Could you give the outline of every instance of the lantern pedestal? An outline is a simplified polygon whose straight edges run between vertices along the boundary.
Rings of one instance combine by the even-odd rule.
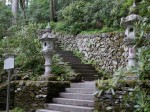
[[[51,69],[52,63],[52,58],[55,52],[56,51],[50,50],[52,51],[48,50],[50,51],[42,51],[43,54],[45,59],[45,65],[44,63],[45,68],[45,72],[44,75],[48,75],[51,74],[52,68]]]

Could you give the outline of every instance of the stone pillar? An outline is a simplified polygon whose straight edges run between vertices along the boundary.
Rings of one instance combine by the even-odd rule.
[[[135,33],[135,26],[134,26],[136,22],[137,22],[142,19],[141,18],[141,17],[135,13],[137,13],[137,7],[135,3],[135,1],[132,6],[130,8],[130,15],[125,18],[123,18],[125,17],[121,18],[121,25],[126,29],[125,31],[125,35],[124,42],[128,48],[128,53],[129,53],[128,57],[128,61],[127,68],[128,69],[132,67],[135,67],[137,65],[136,54],[136,48],[134,44],[135,38],[136,38]]]
[[[47,53],[43,53],[45,60],[45,71],[44,75],[48,75],[51,74],[51,70],[53,69],[51,69],[52,63],[52,54]]]
[[[51,73],[51,71],[52,67],[51,69],[52,63],[52,58],[55,52],[54,47],[55,42],[55,38],[53,37],[55,37],[52,33],[51,28],[49,25],[45,28],[47,29],[44,29],[39,39],[42,43],[43,44],[42,51],[40,52],[42,52],[45,59],[45,71],[44,75],[47,76],[53,76]]]
[[[129,46],[129,50],[128,63],[128,67],[135,67],[137,65],[136,54],[136,48],[132,46]]]

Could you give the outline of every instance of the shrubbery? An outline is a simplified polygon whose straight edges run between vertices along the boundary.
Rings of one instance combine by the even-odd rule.
[[[27,25],[23,26],[19,26],[15,25],[10,28],[9,29],[6,37],[0,41],[0,48],[1,56],[2,58],[5,53],[15,54],[15,68],[19,68],[19,74],[14,74],[18,77],[28,80],[28,79],[32,80],[36,80],[38,77],[44,73],[44,59],[41,52],[40,51],[42,50],[41,46],[42,46],[39,41],[37,34],[38,29],[42,28],[43,25],[41,24],[36,24],[30,23]],[[61,65],[59,64],[63,61],[58,55],[54,55],[53,60],[52,73],[56,76],[58,80],[68,80],[70,79],[70,75],[71,76],[77,77],[75,76],[79,74],[76,74],[67,63],[63,63],[63,65]],[[0,60],[0,68],[1,66],[0,74],[4,74],[3,71],[3,60]]]
[[[121,29],[120,25],[120,21],[121,17],[125,17],[128,15],[129,11],[129,7],[133,4],[133,0],[85,0],[57,0],[56,3],[56,13],[58,21],[58,25],[56,22],[55,29],[57,31],[65,32],[73,34],[77,34],[83,31],[96,30],[100,30],[105,28],[107,29],[106,31],[119,30]],[[49,3],[51,2],[47,1],[37,0],[33,0],[30,5],[27,11],[27,14],[31,16],[29,16],[29,20],[39,23],[49,21],[50,12]],[[147,15],[148,16],[149,15],[148,10],[146,10],[149,5],[148,3],[140,3],[139,8],[140,6],[139,14],[143,16]],[[105,32],[105,31],[105,30],[102,31]]]
[[[108,0],[95,0],[90,2],[84,1],[86,0],[80,0],[82,1],[77,1],[64,8],[58,12],[58,20],[61,21],[62,21],[61,27],[59,27],[60,25],[59,23],[56,27],[56,31],[66,31],[71,33],[76,34],[80,33],[82,31],[96,29],[101,29],[104,27],[111,30],[113,27],[113,30],[120,29],[120,18],[127,15],[128,13],[128,11],[127,7],[131,6],[132,2],[133,4],[132,0],[130,1],[120,1],[114,0],[116,1]]]
[[[64,31],[68,33],[77,34],[83,31],[98,30],[103,30],[104,33],[105,31],[105,30],[102,29],[107,29],[106,31],[114,31],[119,30],[121,29],[120,24],[120,20],[122,17],[126,17],[129,13],[130,6],[133,4],[133,0],[96,0],[90,1],[82,0],[78,1],[78,0],[58,11],[58,19],[59,23],[55,25],[56,31],[60,31],[64,32]],[[150,10],[148,13],[148,9],[149,3],[145,2],[143,3],[141,2],[137,5],[140,10],[138,10],[138,13],[142,16],[150,17],[149,16]]]
[[[43,70],[43,65],[42,54],[40,53],[41,49],[41,46],[38,39],[37,34],[37,29],[41,28],[40,27],[40,25],[34,24],[28,24],[30,25],[22,26],[13,26],[9,29],[6,37],[1,41],[0,48],[1,48],[0,50],[1,54],[10,53],[12,53],[16,55],[15,63],[15,67],[21,69],[21,71],[32,71],[33,76],[34,75],[38,74],[42,74],[41,70]],[[3,60],[1,60],[1,64],[3,67],[2,62]]]
[[[86,7],[87,7],[91,4],[89,4],[83,1],[78,1],[80,2],[76,2],[72,4],[71,4],[64,9],[65,10],[60,11],[60,20],[64,21],[64,23],[67,31],[68,30],[70,32],[78,33],[82,30],[85,29],[85,30],[92,26],[93,25],[89,25],[92,23],[89,22],[91,18],[92,17],[85,17],[88,13]]]
[[[53,62],[52,66],[53,64],[52,69],[52,73],[56,75],[58,81],[59,80],[71,80],[71,77],[75,78],[81,75],[78,74],[76,73],[75,72],[67,62],[63,62],[63,59],[57,54],[56,53],[53,57]]]
[[[30,21],[32,21],[38,23],[48,22],[49,20],[50,15],[49,0],[32,0],[31,4],[30,4],[28,9],[27,12],[29,20]]]

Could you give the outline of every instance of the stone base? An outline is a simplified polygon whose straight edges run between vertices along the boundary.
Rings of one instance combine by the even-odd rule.
[[[56,81],[56,76],[53,74],[49,74],[47,75],[42,75],[37,79],[40,81]]]

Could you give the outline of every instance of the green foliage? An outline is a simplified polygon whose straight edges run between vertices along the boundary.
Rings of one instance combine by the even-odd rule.
[[[75,77],[79,75],[73,71],[74,70],[70,68],[72,67],[67,63],[63,62],[63,60],[60,56],[56,54],[56,55],[53,56],[53,60],[52,73],[56,75],[57,76],[57,80],[70,80],[70,77]]]
[[[52,73],[58,76],[62,76],[60,75],[66,73],[65,70],[65,69],[63,65],[66,64],[62,62],[62,58],[61,59],[58,55],[54,55],[53,58],[53,64],[52,69]],[[62,63],[62,66],[61,64]]]
[[[138,58],[139,62],[138,60],[138,66],[135,68],[133,68],[132,72],[136,74],[139,74],[141,80],[142,79],[150,79],[150,47],[149,46],[147,47],[143,47],[139,49],[138,48],[138,52],[137,56],[138,54]]]
[[[37,34],[37,29],[41,28],[40,27],[39,25],[35,24],[30,24],[22,27],[20,26],[12,26],[9,30],[8,34],[7,34],[6,38],[1,41],[1,45],[0,50],[2,54],[7,53],[12,53],[16,55],[15,62],[15,66],[22,69],[20,70],[27,72],[25,71],[31,70],[33,75],[38,74],[42,74],[43,66],[42,54],[40,53],[41,47],[41,46],[38,39]]]
[[[116,93],[116,89],[117,91],[119,90],[120,92],[120,88],[123,87],[128,87],[128,86],[132,88],[132,92],[127,92],[123,95],[123,99],[121,104],[123,108],[129,108],[133,110],[135,111],[133,112],[149,112],[150,110],[150,98],[149,94],[146,90],[142,88],[144,86],[140,86],[140,84],[144,85],[144,82],[134,81],[130,82],[129,80],[129,82],[126,80],[122,81],[124,80],[115,80],[113,79],[105,80],[101,79],[103,80],[97,80],[96,83],[96,87],[99,89],[93,94],[97,97],[99,97],[103,94],[108,93],[112,93],[112,95],[115,95]],[[119,74],[122,73],[121,71]]]
[[[25,112],[23,109],[19,108],[15,108],[10,112]]]
[[[119,80],[123,79],[125,77],[126,71],[125,69],[121,68],[120,68],[114,73],[114,77],[107,80],[107,84],[105,79],[104,81],[103,79],[105,78],[100,79],[102,80],[97,80],[96,82],[96,86],[98,89],[95,93],[94,95],[97,97],[101,97],[100,96],[102,93],[108,91],[106,92],[111,92],[114,96],[115,94],[115,90],[113,89],[117,88]]]
[[[83,0],[79,1],[76,1],[68,6],[59,11],[58,14],[59,21],[63,21],[63,25],[61,25],[60,30],[66,31],[70,33],[77,34],[81,32],[82,31],[96,29],[101,29],[101,32],[108,32],[120,29],[120,18],[128,14],[128,10],[126,10],[128,6],[129,6],[134,2],[122,0],[120,1],[114,0],[116,1],[108,0],[100,0],[88,1]],[[120,8],[121,10],[123,12],[120,12]]]
[[[5,6],[1,3],[3,2],[0,2],[0,33],[1,31],[0,35],[0,39],[2,39],[3,36],[5,36],[7,29],[10,27],[11,23],[12,14],[8,7]]]
[[[76,34],[80,32],[81,30],[86,29],[90,26],[90,23],[87,23],[89,22],[84,20],[87,19],[83,17],[87,15],[86,9],[85,9],[89,4],[86,2],[82,1],[78,1],[76,2],[75,2],[71,4],[65,8],[63,10],[59,11],[59,20],[62,20],[64,23],[65,24],[64,27],[65,30],[74,34]]]
[[[58,11],[64,8],[70,4],[76,2],[74,1],[79,1],[77,0],[57,0],[56,3],[57,1],[56,9],[57,7],[57,11]]]
[[[149,112],[150,110],[150,97],[145,90],[141,89],[143,90],[139,90],[136,94],[135,96],[136,104],[135,106],[134,106],[136,110],[134,111],[137,112]]]
[[[82,52],[77,51],[73,51],[73,54],[76,56],[81,59],[82,57],[83,59],[83,55]]]
[[[57,32],[68,33],[65,31],[68,31],[64,28],[66,28],[64,22],[60,22],[54,23],[55,22],[50,22],[51,27]]]
[[[150,79],[150,48],[149,44],[150,46],[150,41],[147,37],[148,32],[149,34],[150,28],[150,24],[146,23],[148,22],[144,20],[145,21],[140,21],[140,22],[136,24],[136,36],[135,43],[136,45],[134,46],[138,47],[138,51],[137,55],[138,59],[137,58],[138,62],[138,63],[137,67],[133,68],[131,71],[136,74],[139,74],[141,80],[142,79],[146,79],[144,78],[148,79],[146,78]],[[148,46],[143,46],[143,45],[147,45]]]
[[[119,29],[115,30],[113,28],[109,28],[104,26],[102,29],[98,29],[88,30],[83,31],[79,34],[85,35],[83,34],[96,34],[110,32],[123,32],[123,29]]]
[[[125,16],[123,17],[127,16],[127,15],[129,11],[129,7],[133,4],[133,0],[124,0],[120,0],[120,3],[122,1],[122,6],[121,4],[120,10],[116,11],[118,12],[119,11],[118,15],[121,17],[121,16]]]
[[[142,17],[148,17],[149,19],[150,15],[150,12],[148,11],[148,7],[150,4],[150,2],[144,2],[138,5],[139,13]]]
[[[38,22],[36,23],[48,22],[49,21],[50,11],[49,4],[49,0],[32,0],[30,4],[27,12],[29,19],[29,21]]]
[[[134,108],[134,112],[149,112],[150,110],[150,96],[149,96],[147,91],[144,89],[137,86],[132,90],[135,90],[131,93],[133,94],[129,93],[125,94],[123,97],[123,103],[126,109],[126,106],[130,106],[130,108]]]

